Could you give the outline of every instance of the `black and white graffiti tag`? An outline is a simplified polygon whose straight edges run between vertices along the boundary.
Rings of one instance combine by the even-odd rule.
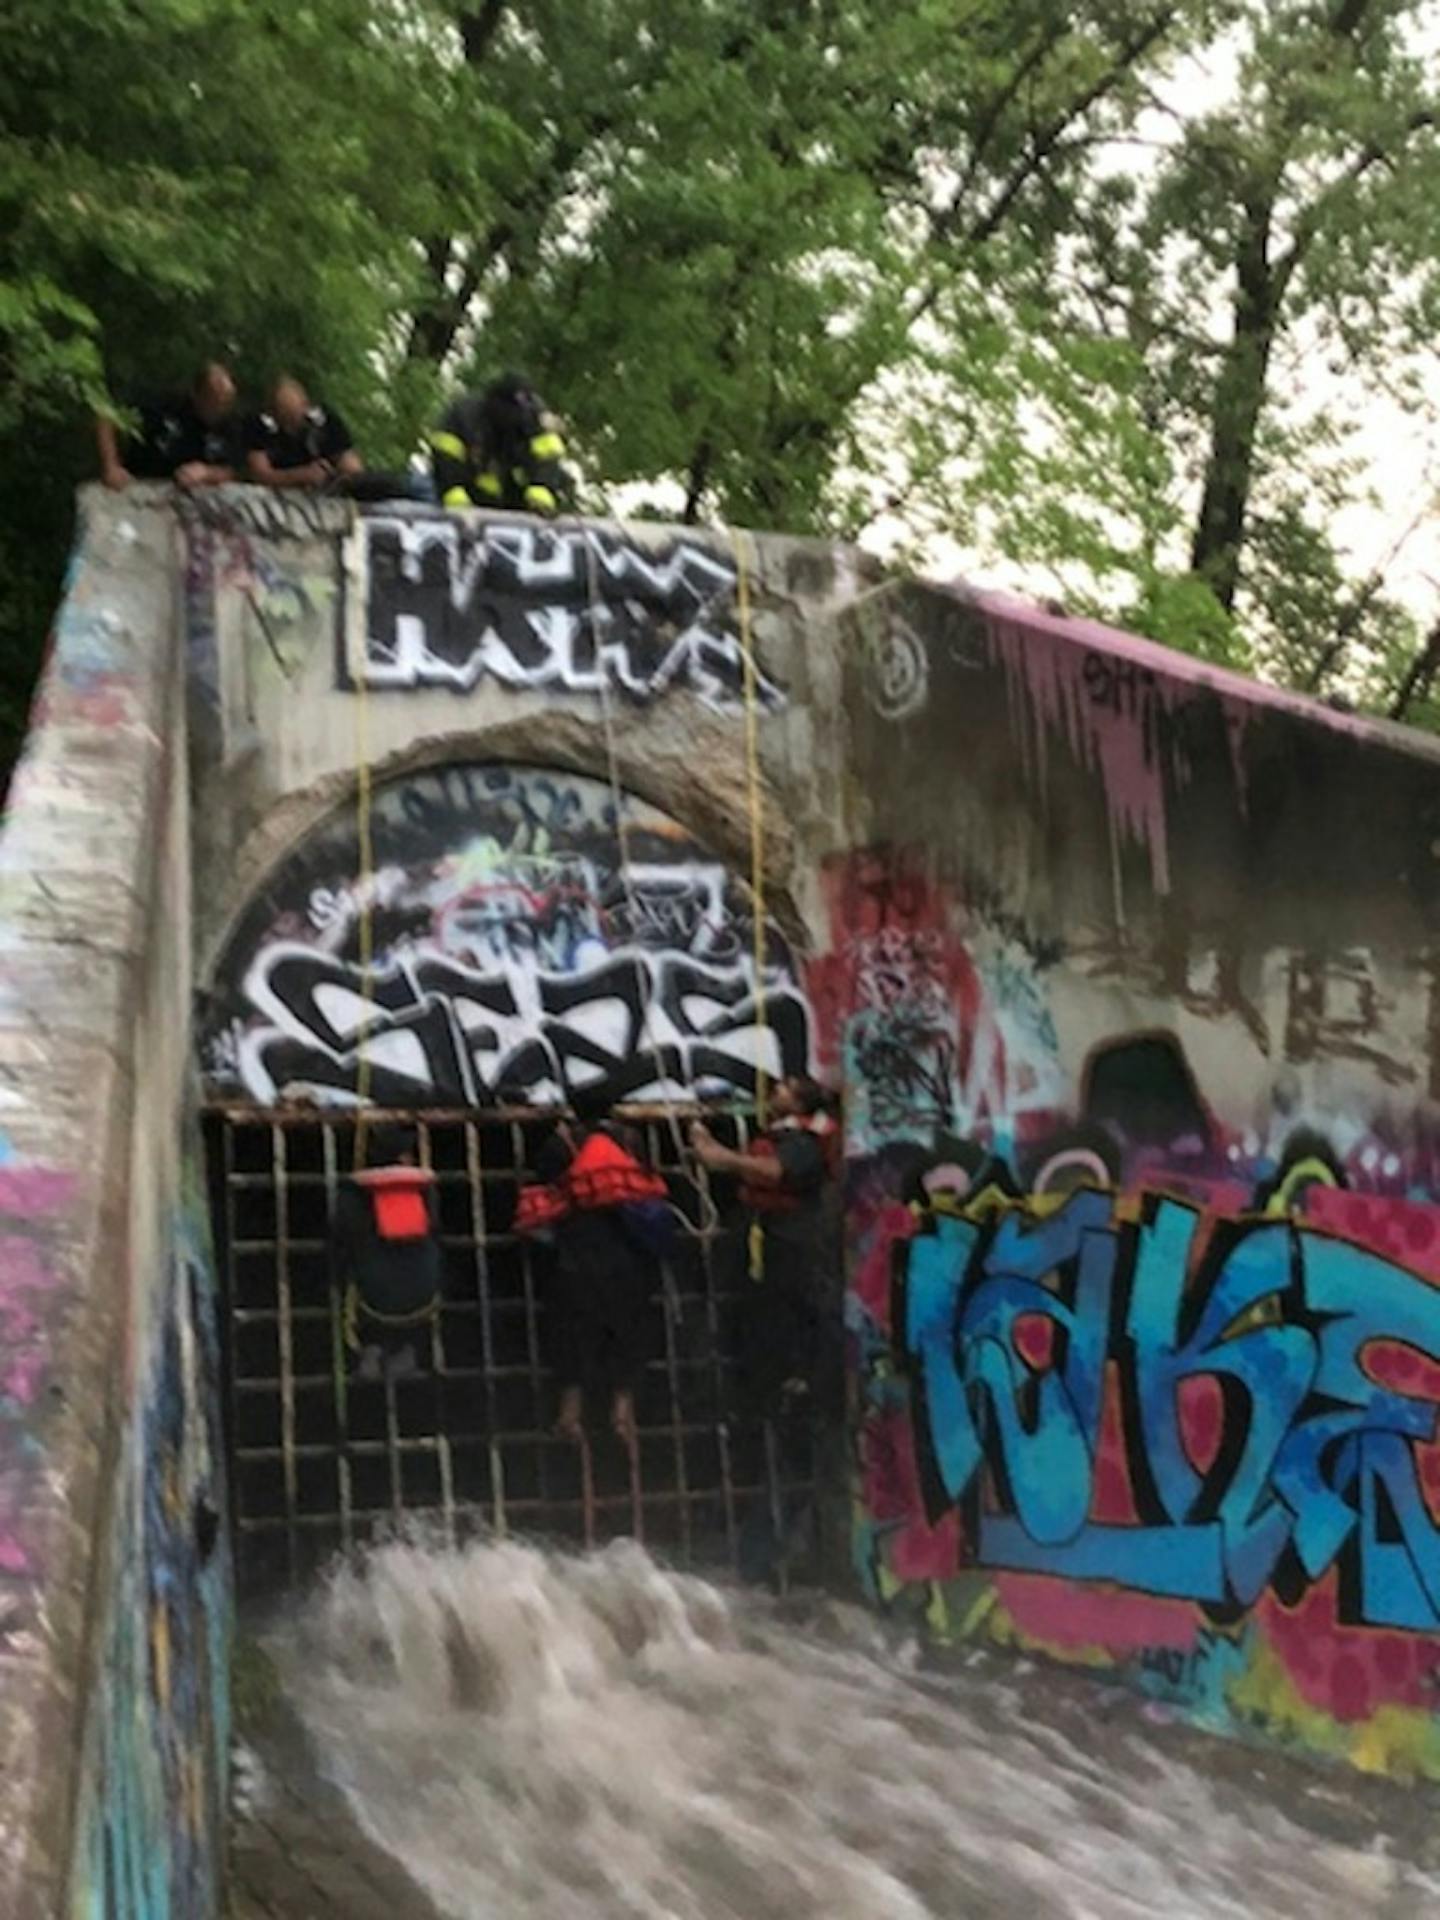
[[[441,687],[464,692],[489,679],[508,687],[593,694],[606,685],[642,705],[681,688],[724,710],[738,703],[744,684],[744,651],[731,625],[738,578],[730,560],[697,541],[654,547],[595,529],[470,524],[449,518],[367,518],[363,530],[368,588],[364,664],[367,685],[379,688]],[[772,677],[760,672],[757,689],[767,708],[781,707],[785,695]]]
[[[929,690],[929,662],[924,642],[907,621],[892,612],[881,632],[872,636],[870,644],[871,702],[882,718],[894,721],[906,720],[925,708]]]
[[[622,875],[613,801],[601,782],[540,770],[457,765],[381,788],[374,807],[375,872],[358,882],[352,821],[343,816],[303,845],[245,917],[219,970],[204,1052],[211,1088],[268,1103],[297,1095],[335,1103],[358,1098],[363,1055],[369,1097],[383,1105],[548,1104],[599,1084],[615,1098],[752,1093],[760,1067],[773,1074],[803,1070],[810,1058],[810,1016],[786,942],[769,928],[763,992],[757,995],[749,891],[666,818],[638,801],[625,801],[629,872]],[[375,948],[368,975],[360,964],[360,930],[367,911]]]

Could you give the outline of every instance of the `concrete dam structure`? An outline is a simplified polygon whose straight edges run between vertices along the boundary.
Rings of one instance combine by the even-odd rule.
[[[1261,687],[1120,634],[992,595],[892,578],[852,549],[772,537],[345,506],[236,489],[197,499],[86,491],[74,561],[0,843],[0,1913],[153,1920],[219,1912],[224,1871],[231,1633],[237,1589],[275,1592],[418,1515],[449,1539],[540,1534],[584,1547],[635,1533],[659,1559],[701,1568],[742,1562],[750,1517],[819,1497],[846,1537],[852,1589],[942,1641],[974,1640],[1104,1672],[1206,1724],[1390,1773],[1440,1778],[1440,1107],[1440,744]],[[758,1075],[811,1069],[844,1095],[844,1322],[851,1417],[835,1475],[735,1420],[724,1220],[699,1215],[658,1302],[635,1455],[556,1440],[536,1260],[510,1231],[518,1188],[554,1109],[599,1086],[631,1107],[660,1166],[680,1172],[684,1117],[700,1102],[750,1127]],[[416,1118],[439,1191],[446,1292],[420,1376],[386,1391],[350,1379],[328,1234],[361,1099]]]

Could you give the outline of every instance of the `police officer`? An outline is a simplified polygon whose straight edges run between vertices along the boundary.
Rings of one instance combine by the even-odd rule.
[[[112,420],[97,416],[95,424],[103,484],[120,492],[134,480],[172,479],[186,489],[226,484],[239,478],[243,452],[234,376],[224,362],[210,361],[200,369],[186,394],[139,404],[139,434],[119,435]]]
[[[436,488],[441,503],[450,507],[484,506],[553,516],[571,497],[569,475],[561,463],[565,448],[552,418],[545,411],[539,397],[521,376],[508,373],[481,392],[458,398],[429,437]]]
[[[259,484],[278,488],[323,487],[361,474],[364,464],[345,423],[337,411],[313,400],[301,382],[288,374],[275,381],[268,409],[253,416],[246,426],[247,464],[250,478]]]

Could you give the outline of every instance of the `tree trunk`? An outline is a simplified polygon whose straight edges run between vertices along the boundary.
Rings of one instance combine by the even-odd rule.
[[[699,441],[689,466],[686,499],[682,519],[683,524],[690,526],[698,524],[708,484],[715,448],[707,435]]]
[[[1427,696],[1440,668],[1440,622],[1430,630],[1422,647],[1413,659],[1391,706],[1389,716],[1393,720],[1404,721],[1414,704]]]
[[[1233,609],[1239,582],[1242,553],[1254,474],[1257,433],[1267,394],[1268,370],[1276,336],[1280,289],[1269,257],[1274,205],[1273,192],[1267,192],[1248,204],[1237,249],[1232,338],[1226,350],[1216,390],[1202,500],[1192,548],[1192,571],[1206,580],[1227,612]]]

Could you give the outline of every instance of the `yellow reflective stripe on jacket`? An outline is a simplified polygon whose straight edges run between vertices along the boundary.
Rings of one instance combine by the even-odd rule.
[[[558,459],[564,454],[564,444],[559,434],[552,431],[548,431],[535,436],[530,443],[530,454],[538,460]]]
[[[472,504],[469,492],[464,486],[456,486],[447,490],[442,497],[442,504],[447,507],[464,507]]]
[[[429,435],[429,443],[434,451],[463,461],[467,456],[467,450],[464,441],[458,436],[445,430],[436,430]]]
[[[558,503],[555,495],[551,489],[542,485],[531,485],[525,489],[524,500],[527,507],[538,512],[552,512],[556,510]]]

